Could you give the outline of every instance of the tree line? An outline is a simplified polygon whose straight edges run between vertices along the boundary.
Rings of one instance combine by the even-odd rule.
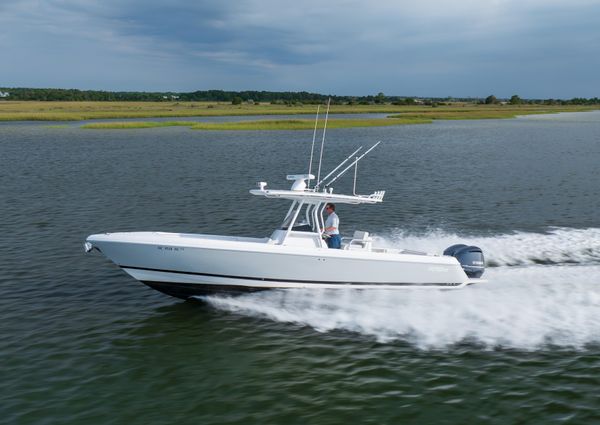
[[[376,95],[358,96],[344,96],[306,92],[240,91],[211,90],[188,92],[168,92],[108,91],[48,88],[0,88],[0,91],[4,91],[10,94],[6,99],[15,100],[58,101],[171,101],[175,100],[186,101],[230,102],[235,103],[250,102],[264,102],[288,104],[292,103],[315,104],[321,104],[330,99],[332,104],[375,103],[397,102],[414,103],[414,99],[400,96],[385,96],[382,92]]]
[[[0,91],[3,95],[0,100],[44,101],[194,101],[229,102],[236,104],[253,102],[283,104],[321,104],[330,99],[332,104],[377,104],[390,103],[400,105],[409,105],[422,104],[435,106],[447,102],[466,102],[492,104],[502,103],[519,104],[593,105],[600,104],[598,97],[590,98],[554,99],[521,99],[517,94],[508,99],[499,99],[492,95],[485,98],[459,98],[453,97],[433,98],[423,98],[407,96],[386,96],[381,92],[375,95],[359,96],[344,96],[306,92],[240,91],[211,90],[188,92],[165,92],[111,91],[45,88],[16,88],[0,87]]]
[[[245,102],[249,101],[260,102],[284,102],[321,103],[331,98],[332,103],[347,102],[351,98],[344,96],[327,95],[305,92],[236,91],[213,90],[186,92],[162,92],[114,91],[43,88],[0,88],[0,91],[9,93],[8,100],[63,101],[170,101],[174,100],[187,101],[201,101],[230,102],[238,98]],[[366,96],[372,98],[376,96]]]
[[[566,100],[564,99],[523,99],[516,95],[511,96],[509,99],[504,100],[496,98],[493,94],[479,101],[480,104],[498,104],[505,103],[513,105],[526,104],[558,105],[595,105],[600,104],[600,99],[597,97],[586,99],[588,98],[574,98]]]

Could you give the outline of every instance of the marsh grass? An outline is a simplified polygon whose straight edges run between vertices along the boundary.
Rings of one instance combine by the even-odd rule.
[[[188,121],[171,121],[159,122],[151,121],[137,122],[131,121],[129,122],[112,122],[92,123],[86,124],[81,126],[81,128],[88,129],[139,129],[163,127],[183,126],[187,126],[189,127],[193,126],[196,122]]]
[[[565,112],[573,112],[590,110],[593,108],[579,107],[522,107],[518,108],[512,107],[504,107],[487,108],[482,106],[474,108],[466,108],[461,110],[455,109],[436,109],[425,111],[408,111],[400,114],[390,115],[389,118],[416,118],[438,120],[495,119],[499,119],[514,118],[521,115],[546,114]]]
[[[307,114],[314,115],[317,105],[296,105],[292,106],[265,104],[252,104],[232,105],[228,103],[220,102],[51,102],[29,101],[0,101],[0,121],[78,121],[94,119],[143,118],[196,117],[212,116],[271,115],[288,115]],[[522,115],[558,112],[571,112],[598,109],[598,106],[498,105],[477,105],[465,103],[454,103],[433,108],[425,105],[410,106],[386,104],[376,105],[331,105],[330,114],[379,113],[401,114],[402,118],[439,119],[471,119],[504,118]]]
[[[195,130],[203,130],[207,131],[216,130],[302,130],[314,129],[314,120],[290,119],[285,120],[267,120],[209,123],[184,121],[162,122],[109,122],[85,124],[81,128],[90,129],[134,129],[179,126],[187,126]],[[381,119],[330,119],[327,124],[329,129],[363,127],[389,126],[394,125],[430,123],[432,120],[421,118],[394,118],[392,119],[385,118]],[[320,121],[317,128],[323,128],[325,122]]]
[[[209,102],[66,102],[13,101],[1,101],[0,106],[0,121],[79,121],[93,119],[136,118],[201,117],[218,116],[279,115],[315,114],[317,105],[298,105],[292,106],[265,104],[251,104],[233,105],[229,103]],[[400,107],[389,105],[333,105],[330,113],[392,113],[401,111]]]
[[[198,123],[190,127],[195,130],[307,130],[314,129],[315,124],[313,120],[260,120],[258,121],[251,121],[216,123]],[[384,118],[382,119],[329,119],[327,125],[328,129],[364,127],[371,127],[388,126],[408,124],[419,124],[431,122],[431,120],[425,119],[407,119],[401,118],[392,119]],[[325,122],[320,121],[317,128],[323,128]]]

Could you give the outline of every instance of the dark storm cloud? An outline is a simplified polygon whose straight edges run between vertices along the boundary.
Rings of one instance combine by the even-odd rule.
[[[389,94],[480,96],[492,93],[502,96],[518,93],[530,97],[595,96],[599,81],[594,70],[600,66],[600,32],[595,21],[600,14],[600,1],[588,0],[557,1],[553,0],[494,0],[483,2],[472,0],[407,2],[386,0],[371,3],[344,0],[295,2],[268,0],[209,1],[105,0],[6,0],[0,4],[0,50],[12,59],[0,73],[1,85],[65,86],[94,87],[110,89],[157,89],[188,90],[201,88],[296,90],[312,90],[345,94],[362,94],[383,91]]]
[[[301,35],[290,29],[272,24],[278,19],[275,12],[271,19],[253,21],[252,16],[255,12],[250,5],[244,6],[244,2],[219,2],[198,4],[184,1],[171,2],[167,5],[163,2],[154,2],[136,1],[129,4],[125,10],[120,10],[115,13],[119,21],[124,23],[122,34],[127,35],[136,35],[140,34],[180,46],[182,52],[216,58],[237,60],[246,58],[249,62],[262,62],[266,64],[288,64],[313,63],[321,58],[316,52],[299,52],[294,47],[302,42]]]

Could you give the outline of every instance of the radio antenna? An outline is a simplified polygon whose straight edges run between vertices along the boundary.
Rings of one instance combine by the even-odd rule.
[[[318,167],[317,182],[321,181],[320,180],[320,176],[322,161],[323,155],[323,151],[325,138],[328,119],[328,115],[330,107],[330,98],[328,98],[327,108],[322,139],[320,154],[319,165]]]
[[[315,125],[313,135],[311,148],[309,165],[308,174],[310,176],[311,175],[313,159],[313,155],[317,129],[319,113],[320,105],[318,105],[315,122]],[[307,189],[310,189],[310,184],[311,180],[309,176],[308,182],[307,180]]]

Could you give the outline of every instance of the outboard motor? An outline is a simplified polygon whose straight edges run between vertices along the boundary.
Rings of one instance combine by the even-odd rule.
[[[470,278],[480,278],[485,270],[484,262],[484,258],[482,250],[478,247],[474,246],[468,246],[464,244],[457,244],[449,247],[443,252],[444,255],[453,256],[458,260],[466,274]]]

